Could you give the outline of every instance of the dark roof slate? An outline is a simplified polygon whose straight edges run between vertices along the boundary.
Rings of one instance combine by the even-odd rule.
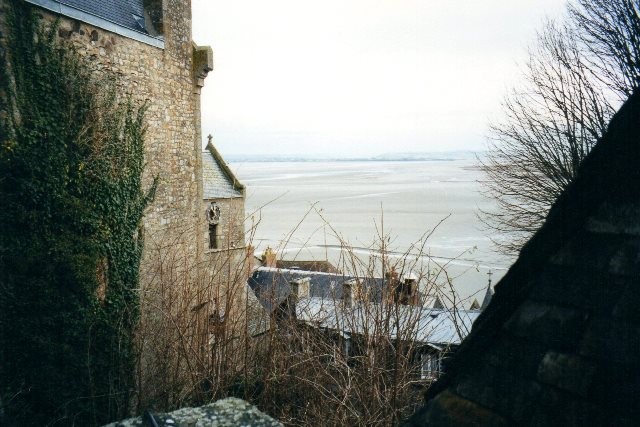
[[[356,279],[361,285],[371,302],[382,303],[385,287],[389,286],[388,281],[382,278],[366,277],[356,277],[338,273],[267,267],[260,267],[255,270],[247,282],[264,308],[270,313],[284,301],[291,291],[290,282],[300,279],[310,278],[310,298],[322,298],[330,300],[337,300],[343,297],[343,283]],[[429,295],[419,291],[419,300],[425,307],[439,309],[445,308],[440,299],[437,295]]]
[[[56,0],[58,3],[70,6],[129,29],[146,34],[149,34],[145,26],[143,15],[143,0]]]
[[[290,282],[297,279],[310,278],[310,297],[314,297],[330,299],[342,299],[342,284],[354,278],[347,275],[310,271],[261,267],[254,271],[248,282],[258,299],[268,312],[272,312],[291,292]],[[369,289],[369,295],[375,301],[381,300],[384,283],[384,279],[362,278],[363,287]]]
[[[426,392],[427,404],[406,422],[409,426],[498,425],[640,425],[640,408],[636,403],[640,390],[640,315],[637,309],[640,299],[640,123],[640,93],[636,92],[623,106],[610,123],[608,132],[584,161],[575,180],[554,204],[544,225],[523,248],[517,261],[496,287],[492,301],[475,323],[473,329],[449,364],[447,374]]]

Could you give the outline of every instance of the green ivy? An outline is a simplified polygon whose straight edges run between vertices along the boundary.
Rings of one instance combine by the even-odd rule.
[[[142,216],[155,188],[145,194],[142,188],[144,125],[145,108],[119,93],[116,82],[102,73],[99,77],[74,50],[57,39],[57,25],[45,26],[35,12],[23,2],[11,2],[5,17],[8,30],[1,41],[0,94],[0,287],[0,415],[20,425],[97,425],[127,415],[134,385],[135,357],[133,334],[139,311],[138,287],[142,242],[140,228]]]

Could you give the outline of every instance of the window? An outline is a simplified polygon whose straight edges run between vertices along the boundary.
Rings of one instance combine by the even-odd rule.
[[[218,224],[209,224],[209,249],[218,249]]]
[[[440,354],[434,353],[427,354],[421,354],[421,379],[435,379],[439,377],[441,366],[441,358]]]

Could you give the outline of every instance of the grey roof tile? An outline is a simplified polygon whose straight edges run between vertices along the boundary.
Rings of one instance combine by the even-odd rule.
[[[126,28],[146,34],[149,34],[146,28],[144,28],[144,19],[136,19],[136,17],[143,17],[143,0],[58,0],[59,3],[78,9]]]
[[[213,146],[210,143],[202,154],[203,197],[205,199],[232,198],[243,197],[243,187],[234,176]]]

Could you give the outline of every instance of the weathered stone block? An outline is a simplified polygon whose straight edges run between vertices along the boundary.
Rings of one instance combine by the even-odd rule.
[[[587,314],[581,310],[548,305],[532,301],[526,301],[513,315],[505,325],[507,330],[517,336],[522,337],[559,349],[571,349],[576,347],[582,334]]]
[[[636,363],[640,349],[640,326],[634,323],[604,318],[594,318],[589,324],[586,330],[580,349],[580,354],[586,357],[591,357],[607,363],[611,363],[625,365],[632,365]]]
[[[417,413],[408,421],[407,426],[454,426],[461,427],[494,426],[506,426],[507,422],[500,416],[474,403],[464,399],[447,390],[441,393],[427,405],[426,410]]]
[[[610,273],[623,276],[627,276],[636,278],[640,276],[640,242],[629,240],[620,246],[620,247],[612,256],[609,263],[608,270]]]
[[[628,277],[629,278],[624,278],[624,290],[618,293],[617,298],[613,298],[610,300],[615,301],[612,308],[612,316],[617,319],[630,321],[636,323],[640,322],[640,294],[637,288],[637,279]]]
[[[613,309],[611,301],[626,288],[627,279],[614,276],[605,271],[594,271],[580,268],[552,265],[547,265],[543,269],[531,294],[531,299],[541,303],[586,309],[592,314],[610,316]]]
[[[592,425],[596,426],[611,425],[607,416],[606,411],[602,408],[587,401],[577,399],[572,395],[550,387],[546,387],[536,402],[535,411],[525,425],[536,426],[581,426]]]
[[[488,348],[482,358],[486,363],[497,368],[511,372],[516,372],[521,376],[525,378],[535,379],[537,374],[539,364],[546,352],[544,347],[535,342],[517,337],[504,335],[498,340],[497,344]]]
[[[575,267],[591,272],[604,271],[608,271],[611,258],[619,250],[621,243],[625,241],[625,236],[591,233],[584,232],[573,236],[571,240],[550,258],[551,264]]]
[[[513,374],[509,371],[496,367],[485,366],[481,369],[459,379],[457,386],[454,390],[459,396],[477,403],[517,423],[521,423],[527,420],[530,416],[531,409],[530,402],[536,400],[541,388],[539,384],[534,381]]]
[[[640,395],[640,366],[624,366],[613,363],[608,363],[599,366],[595,373],[593,383],[590,392],[589,399],[610,410],[620,416],[640,417],[640,408],[637,404],[637,400]]]
[[[254,406],[240,399],[234,398],[227,398],[205,406],[193,408],[184,408],[168,413],[162,413],[150,414],[160,427],[222,427],[249,426],[280,427],[281,423],[260,411]],[[148,416],[129,419],[109,424],[103,427],[139,427],[151,425]]]
[[[613,204],[609,203],[604,203],[594,215],[587,220],[587,228],[590,232],[612,234],[623,234],[636,236],[640,236],[640,223],[637,218],[640,218],[640,204],[636,203]]]
[[[586,397],[594,377],[595,369],[595,365],[584,359],[574,355],[568,355],[550,351],[544,357],[540,363],[537,376],[539,381],[571,392],[581,396]]]

